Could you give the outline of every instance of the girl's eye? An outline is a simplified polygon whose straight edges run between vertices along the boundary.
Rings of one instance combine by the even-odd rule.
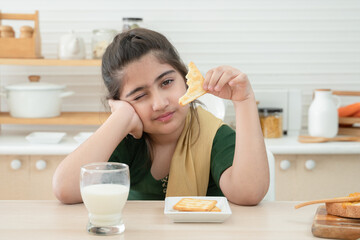
[[[173,79],[166,79],[166,80],[162,82],[162,86],[165,86],[171,84],[173,81]]]
[[[143,94],[136,96],[134,99],[134,101],[136,101],[140,99],[146,95],[147,94]]]

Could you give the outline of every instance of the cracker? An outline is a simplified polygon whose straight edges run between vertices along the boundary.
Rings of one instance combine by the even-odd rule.
[[[183,106],[191,102],[206,93],[206,92],[203,88],[204,78],[199,70],[193,62],[190,62],[188,66],[189,67],[189,71],[186,76],[188,88],[185,94],[179,99],[179,103],[182,107]]]
[[[210,212],[221,212],[221,209],[215,206]]]
[[[210,211],[214,208],[218,201],[214,200],[195,199],[193,198],[182,198],[181,200],[176,203],[173,207],[174,210],[183,211],[198,211],[202,212],[206,211]]]

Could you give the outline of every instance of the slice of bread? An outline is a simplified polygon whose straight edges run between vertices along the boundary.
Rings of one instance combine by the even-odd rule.
[[[189,67],[189,71],[187,75],[186,76],[188,88],[185,94],[179,99],[179,103],[182,107],[183,106],[191,102],[206,93],[206,92],[203,88],[204,78],[199,70],[193,62],[190,62],[188,66]]]
[[[343,203],[326,203],[326,207],[327,213],[333,215],[342,217],[353,218],[360,218],[360,202],[345,202]]]

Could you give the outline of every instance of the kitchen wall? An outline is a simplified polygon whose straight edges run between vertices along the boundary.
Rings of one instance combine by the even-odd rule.
[[[117,0],[69,0],[55,1],[33,0],[3,1],[0,7],[2,12],[11,13],[24,13],[40,10],[40,28],[42,40],[42,53],[45,58],[56,58],[58,41],[61,35],[73,30],[85,39],[88,57],[90,57],[91,30],[98,28],[109,28],[121,30],[123,17],[144,17],[144,26],[162,32],[174,43],[185,62],[194,61],[203,72],[212,67],[222,64],[227,64],[235,66],[248,74],[255,89],[267,88],[272,89],[294,88],[303,90],[303,126],[306,127],[307,110],[311,99],[313,88],[330,88],[338,90],[360,90],[360,1],[354,0],[229,0],[218,1],[212,0],[186,0],[176,1],[154,0],[133,0],[129,1]],[[99,67],[42,67],[0,66],[0,81],[2,85],[26,81],[26,76],[33,74],[41,75],[42,81],[66,84],[68,89],[75,91],[75,95],[64,100],[64,111],[93,111],[102,110],[103,106],[100,100],[104,96]],[[17,27],[22,26],[23,22],[3,21]],[[1,98],[1,110],[7,110],[6,101]],[[345,99],[345,103],[353,100]]]

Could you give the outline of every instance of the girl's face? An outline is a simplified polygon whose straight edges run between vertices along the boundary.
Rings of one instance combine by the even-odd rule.
[[[178,102],[179,98],[185,94],[186,90],[186,85],[183,77],[171,65],[164,63],[160,63],[156,57],[151,53],[144,56],[137,61],[130,63],[124,68],[123,83],[123,88],[119,98],[128,102],[132,105],[142,121],[144,128],[144,132],[151,134],[171,134],[183,127],[187,113],[189,109],[189,105],[181,107]]]

